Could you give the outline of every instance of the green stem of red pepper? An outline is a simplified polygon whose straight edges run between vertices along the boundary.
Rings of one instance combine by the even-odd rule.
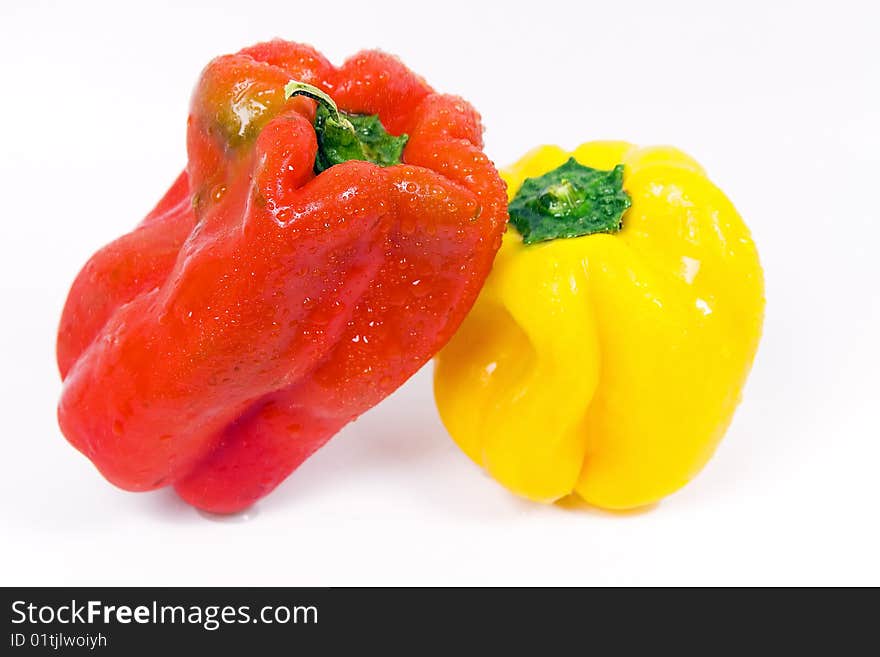
[[[285,85],[285,98],[289,99],[295,96],[300,95],[308,97],[316,101],[327,109],[333,116],[335,121],[342,127],[349,130],[354,131],[354,126],[340,113],[336,104],[330,96],[317,87],[300,81],[292,80]]]
[[[386,131],[378,116],[349,113],[340,110],[331,97],[320,89],[312,85],[294,80],[285,85],[285,95],[287,99],[297,95],[309,97],[318,103],[314,125],[318,143],[318,150],[314,166],[316,174],[336,164],[351,160],[367,161],[383,166],[392,166],[400,163],[403,150],[408,140],[408,135],[393,136]]]

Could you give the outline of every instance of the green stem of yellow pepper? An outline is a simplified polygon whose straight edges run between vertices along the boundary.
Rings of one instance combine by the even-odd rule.
[[[522,236],[525,244],[564,238],[578,237],[600,232],[611,233],[621,229],[623,213],[631,206],[630,196],[623,190],[623,165],[618,165],[609,171],[602,171],[581,165],[571,157],[565,164],[539,177],[526,179],[509,206],[510,222]]]

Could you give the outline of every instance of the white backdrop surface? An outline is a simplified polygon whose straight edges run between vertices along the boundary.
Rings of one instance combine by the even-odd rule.
[[[253,2],[66,3],[4,2],[0,11],[0,58],[2,62],[0,271],[3,425],[0,464],[0,584],[210,585],[483,584],[880,584],[878,509],[880,325],[880,211],[880,89],[877,3],[868,2],[551,2]],[[768,298],[764,339],[738,415],[715,459],[690,486],[650,511],[625,515],[530,504],[510,496],[470,464],[445,434],[432,403],[429,365],[391,398],[342,432],[267,499],[246,515],[219,522],[194,512],[167,491],[136,495],[114,490],[61,436],[54,416],[60,384],[54,362],[54,338],[60,311],[71,280],[91,253],[144,216],[185,162],[184,136],[188,97],[199,71],[212,56],[276,36],[312,43],[337,63],[360,48],[376,46],[398,55],[438,89],[468,97],[485,117],[487,153],[501,166],[536,144],[620,138],[643,144],[674,143],[700,160],[750,223],[765,266]]]

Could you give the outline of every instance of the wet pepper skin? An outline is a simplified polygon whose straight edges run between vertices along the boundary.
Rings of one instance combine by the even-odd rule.
[[[608,509],[631,509],[656,502],[690,481],[710,458],[731,420],[760,339],[764,304],[762,271],[750,232],[731,203],[693,159],[673,148],[639,148],[623,142],[591,142],[569,154],[556,147],[539,147],[503,173],[512,199],[527,178],[539,177],[574,157],[580,164],[604,171],[624,164],[623,187],[633,202],[622,218],[622,230],[525,245],[517,232],[510,228],[483,292],[458,333],[437,358],[434,392],[443,422],[462,449],[504,486],[526,498],[549,502],[574,493],[590,504]]]
[[[491,266],[507,216],[504,183],[482,151],[482,129],[478,113],[461,98],[438,94],[394,57],[375,51],[363,51],[337,68],[311,47],[274,40],[210,62],[196,85],[188,121],[188,168],[138,228],[95,253],[73,284],[60,324],[56,354],[64,383],[58,414],[63,434],[116,486],[136,492],[171,485],[190,504],[212,512],[235,513],[267,494],[343,426],[393,392],[447,341],[472,305]],[[315,102],[302,96],[285,100],[284,85],[292,79],[314,85],[330,95],[342,111],[378,115],[386,131],[410,135],[399,165],[383,167],[364,161],[349,160],[316,174]]]

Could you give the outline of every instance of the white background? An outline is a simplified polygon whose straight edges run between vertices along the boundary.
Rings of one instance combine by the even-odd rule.
[[[2,443],[0,447],[0,583],[133,585],[550,584],[880,584],[878,525],[880,306],[880,133],[879,16],[874,2],[647,2],[402,2],[260,2],[107,4],[4,2],[0,11],[0,131],[0,189],[3,206],[0,237]],[[485,117],[487,153],[501,166],[536,144],[606,138],[680,145],[703,163],[750,223],[766,269],[768,303],[764,339],[739,413],[716,458],[690,486],[650,511],[627,515],[533,505],[513,498],[472,466],[449,441],[433,409],[429,366],[392,397],[342,433],[245,517],[209,520],[165,492],[135,495],[113,489],[61,436],[54,417],[60,386],[54,362],[55,329],[69,284],[92,251],[127,230],[149,210],[185,162],[184,136],[189,92],[209,58],[275,36],[313,43],[337,63],[361,47],[379,47],[399,55],[438,89],[468,97]]]

